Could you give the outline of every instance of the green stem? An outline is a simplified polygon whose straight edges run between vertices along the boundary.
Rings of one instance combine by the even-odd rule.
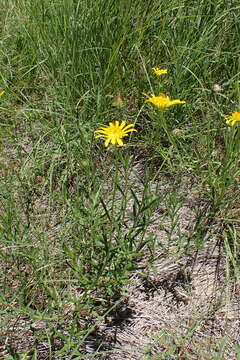
[[[113,238],[115,223],[114,225],[115,209],[116,196],[117,188],[119,173],[119,169],[118,162],[119,158],[118,154],[118,150],[115,146],[114,148],[114,173],[113,182],[114,180],[113,189],[112,205],[111,212],[111,233],[110,238],[112,241],[112,236]]]

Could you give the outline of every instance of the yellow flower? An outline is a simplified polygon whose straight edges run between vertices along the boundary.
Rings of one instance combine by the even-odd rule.
[[[153,67],[152,69],[155,74],[155,75],[159,76],[163,74],[166,74],[168,71],[169,70],[165,68],[163,69],[157,67]]]
[[[125,125],[127,124],[123,120],[119,126],[119,121],[115,121],[115,123],[110,122],[108,126],[98,128],[98,129],[94,132],[99,134],[94,136],[96,137],[94,138],[104,138],[106,139],[104,143],[105,147],[107,147],[111,142],[114,146],[116,143],[120,146],[124,145],[122,140],[120,140],[124,137],[128,136],[128,133],[133,131],[137,131],[138,130],[134,129],[134,124]]]
[[[164,94],[160,94],[157,96],[156,96],[153,94],[149,95],[145,94],[143,94],[149,98],[146,100],[145,101],[153,104],[159,108],[162,109],[164,109],[176,104],[185,103],[185,101],[177,100],[179,99],[173,100],[171,100],[168,96]]]
[[[240,110],[233,112],[232,114],[228,115],[225,116],[227,120],[226,119],[226,124],[229,125],[233,126],[238,122],[240,122]]]

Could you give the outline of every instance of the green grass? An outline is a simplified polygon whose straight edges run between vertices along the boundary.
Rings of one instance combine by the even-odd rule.
[[[42,359],[37,343],[46,342],[48,359],[83,359],[86,352],[87,340],[109,313],[117,312],[128,297],[126,285],[133,274],[143,271],[157,260],[159,249],[164,249],[165,258],[171,253],[192,255],[204,247],[205,235],[221,220],[223,231],[216,236],[227,257],[229,276],[232,281],[239,282],[239,158],[240,131],[234,128],[228,129],[224,116],[238,109],[240,100],[239,72],[240,3],[236,0],[165,1],[39,0],[3,0],[0,12],[0,88],[6,92],[0,97],[0,166],[0,263],[1,283],[0,287],[1,335],[9,359]],[[178,211],[184,200],[177,194],[178,182],[184,176],[193,180],[205,201],[194,209],[196,213],[195,223],[190,234],[184,238],[180,235],[176,238],[179,227]],[[128,137],[124,148],[104,148],[103,141],[94,138],[94,129],[119,119],[135,125],[137,132]],[[27,347],[22,334],[23,347],[16,345],[9,329],[23,318],[31,324],[40,319],[47,325],[35,333],[33,342]],[[145,103],[144,93],[150,94],[167,93],[171,98],[185,100],[186,104],[175,105],[162,113],[151,104]],[[170,227],[166,228],[168,242],[160,244],[152,227],[157,224],[164,230],[164,219],[170,221]],[[158,184],[164,174],[173,185],[168,195],[159,191]],[[99,356],[101,351],[111,351],[96,341],[91,353],[92,358]],[[152,71],[153,66],[168,67],[168,74],[157,78]],[[169,344],[168,359],[175,359],[174,350]],[[121,96],[122,103],[114,107],[114,98]],[[213,90],[216,84],[221,87],[221,91]],[[163,214],[158,210],[161,206],[165,209]]]

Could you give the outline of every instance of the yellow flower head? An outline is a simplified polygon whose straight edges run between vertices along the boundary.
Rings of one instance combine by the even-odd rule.
[[[162,69],[157,67],[153,67],[152,69],[155,75],[159,76],[163,74],[166,74],[168,71],[168,69],[164,68]]]
[[[133,131],[137,131],[138,130],[134,129],[134,124],[125,125],[127,124],[123,120],[119,126],[119,121],[115,121],[115,123],[110,122],[108,126],[98,128],[95,132],[99,135],[95,135],[95,138],[105,138],[104,144],[106,148],[111,142],[113,145],[117,144],[120,146],[124,145],[122,140],[120,140],[124,137],[128,136],[128,133]]]
[[[185,103],[185,101],[177,100],[179,99],[173,100],[172,100],[167,96],[164,94],[160,94],[157,96],[156,96],[153,94],[150,95],[144,94],[149,99],[145,100],[145,101],[153,104],[159,108],[160,109],[164,109],[176,104]]]
[[[229,115],[226,115],[226,124],[229,125],[233,126],[237,123],[240,122],[240,110],[236,111]]]

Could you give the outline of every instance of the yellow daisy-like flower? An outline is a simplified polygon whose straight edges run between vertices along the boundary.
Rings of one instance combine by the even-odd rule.
[[[168,69],[164,68],[162,69],[157,67],[153,67],[152,69],[155,75],[159,76],[163,74],[166,74],[168,71]]]
[[[164,94],[160,94],[157,96],[156,96],[153,94],[150,95],[144,94],[149,99],[145,100],[145,102],[149,102],[153,104],[159,108],[162,109],[164,109],[176,104],[185,103],[187,102],[183,101],[177,99],[175,100],[171,100],[168,96]]]
[[[240,122],[240,110],[233,112],[232,114],[228,115],[225,116],[227,120],[226,119],[226,124],[229,125],[233,126],[237,123]]]
[[[106,139],[104,143],[105,147],[107,147],[111,142],[114,146],[116,144],[120,146],[124,146],[122,139],[124,137],[128,136],[128,133],[134,131],[138,131],[134,128],[134,124],[125,125],[127,124],[123,120],[119,126],[119,121],[115,121],[115,123],[110,122],[108,126],[98,128],[95,132],[99,135],[95,135],[95,138],[104,138]]]

